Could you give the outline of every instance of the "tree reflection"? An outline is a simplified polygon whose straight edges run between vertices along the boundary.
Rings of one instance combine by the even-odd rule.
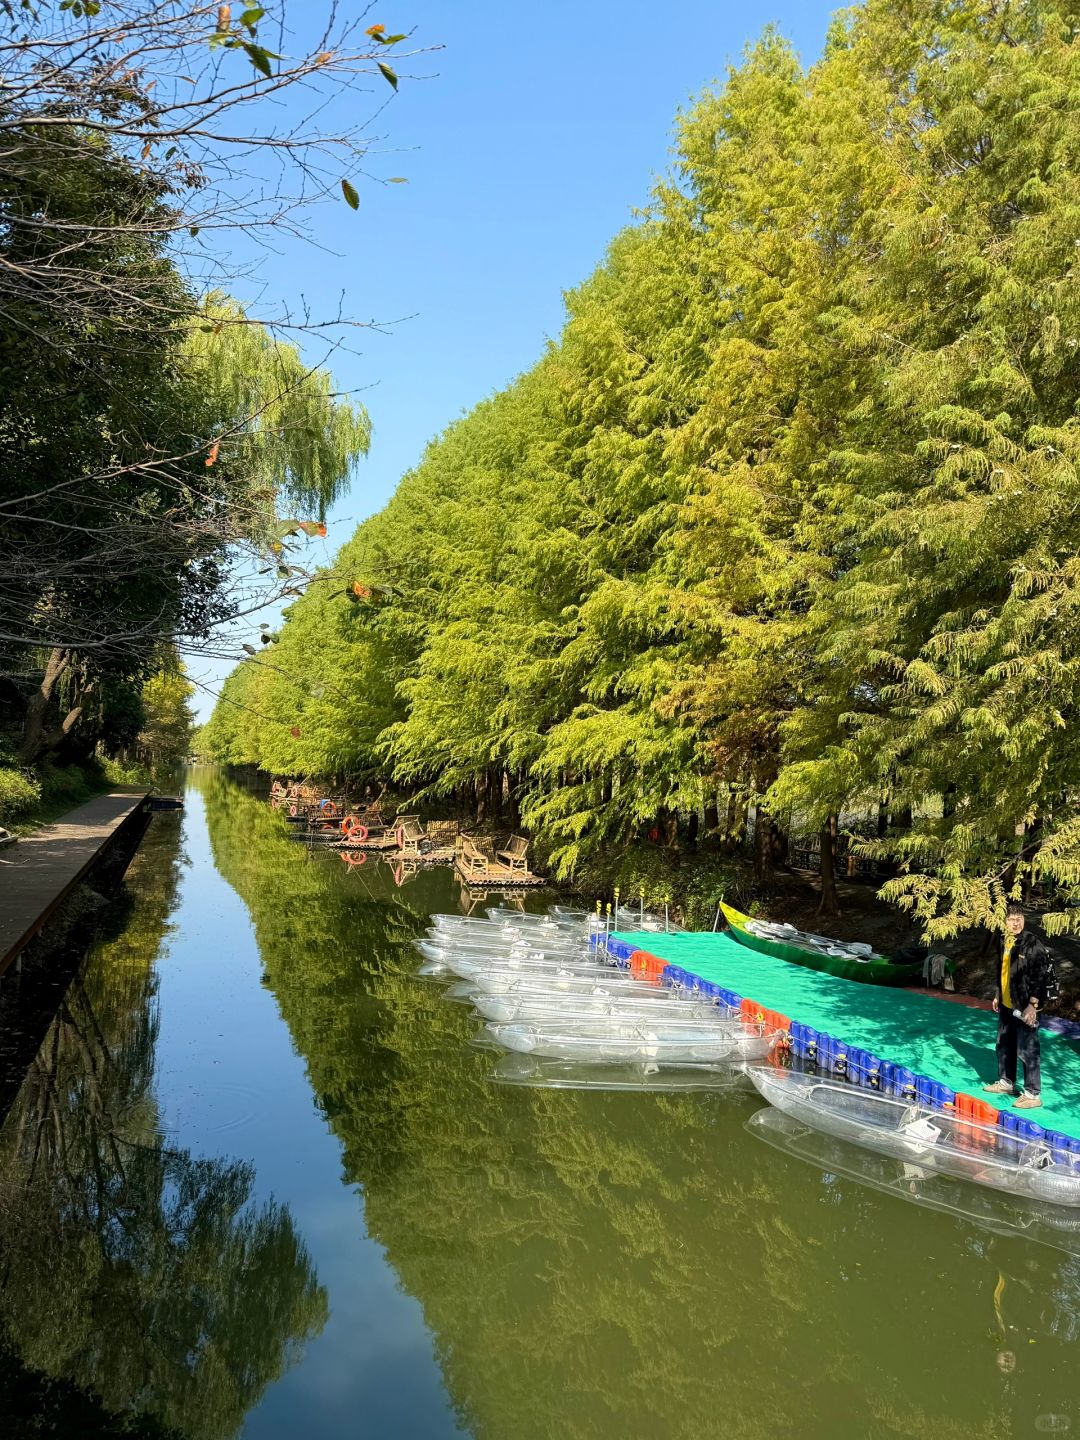
[[[136,899],[123,932],[93,948],[83,975],[72,982],[32,1064],[0,1135],[0,1320],[23,1365],[92,1393],[106,1410],[121,1416],[139,1414],[195,1440],[232,1436],[260,1395],[325,1323],[328,1302],[285,1207],[253,1202],[254,1172],[244,1163],[194,1157],[162,1139],[152,1085],[158,1025],[152,968],[175,897],[177,862],[174,843],[171,856],[152,844],[136,861],[127,882]]]
[[[487,1058],[467,1045],[476,1022],[414,977],[416,957],[407,943],[434,910],[459,908],[450,874],[424,871],[402,892],[369,866],[350,873],[333,855],[304,852],[260,800],[209,774],[204,783],[215,862],[250,908],[266,975],[343,1152],[344,1180],[362,1189],[365,1225],[383,1245],[405,1288],[420,1300],[461,1426],[492,1440],[607,1440],[614,1435],[669,1437],[865,1434],[985,1440],[1007,1433],[1003,1413],[1030,1416],[1054,1363],[1044,1342],[1025,1354],[1024,1396],[999,1389],[992,1355],[942,1370],[942,1335],[956,1348],[984,1339],[1002,1250],[1030,1275],[1034,1294],[1078,1297],[1075,1263],[879,1197],[766,1150],[740,1130],[755,1102],[737,1099],[508,1091],[486,1083]],[[949,1281],[930,1309],[924,1280],[940,1265]]]

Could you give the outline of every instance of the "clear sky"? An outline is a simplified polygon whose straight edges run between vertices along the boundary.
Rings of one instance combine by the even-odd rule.
[[[674,115],[772,22],[794,44],[806,64],[818,57],[834,5],[815,0],[670,0],[662,7],[637,0],[550,0],[544,5],[475,0],[381,0],[369,17],[393,31],[415,30],[414,43],[445,47],[401,66],[400,89],[376,122],[381,139],[370,159],[371,176],[405,175],[409,184],[358,182],[362,201],[356,214],[342,202],[319,209],[315,223],[322,249],[289,240],[259,265],[265,307],[307,302],[315,312],[336,312],[340,295],[351,315],[400,322],[383,333],[359,332],[355,354],[338,354],[333,367],[340,388],[360,390],[375,427],[370,455],[360,466],[351,493],[333,510],[326,546],[309,546],[311,562],[327,561],[363,518],[381,508],[430,439],[462,413],[530,365],[562,324],[562,292],[583,280],[602,258],[608,242],[648,198],[652,179],[667,167]],[[192,676],[216,689],[231,664],[197,658],[189,662]],[[362,116],[383,96],[377,92],[356,97]],[[195,700],[202,719],[213,706],[213,696],[202,690]]]

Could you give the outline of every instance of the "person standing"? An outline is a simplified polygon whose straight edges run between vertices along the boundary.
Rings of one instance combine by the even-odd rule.
[[[1019,905],[1010,904],[1007,911],[1005,932],[999,941],[996,993],[992,1009],[999,1015],[996,1049],[999,1079],[983,1087],[986,1092],[994,1094],[1016,1094],[1018,1059],[1024,1068],[1024,1088],[1015,1102],[1014,1109],[1033,1109],[1041,1106],[1039,1012],[1047,1000],[1053,974],[1050,952],[1039,937],[1025,928],[1025,917]]]

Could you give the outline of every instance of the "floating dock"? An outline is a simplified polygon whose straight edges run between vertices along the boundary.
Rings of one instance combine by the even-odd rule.
[[[831,976],[750,950],[724,934],[615,932],[606,942],[612,955],[658,981],[751,1010],[788,1032],[793,1054],[815,1062],[820,1068],[936,1108],[950,1108],[973,1119],[996,1121],[1029,1139],[1066,1137],[1080,1144],[1080,1044],[1070,1037],[1042,1027],[1042,1108],[1032,1111],[1013,1112],[1006,1097],[985,1095],[981,1086],[997,1079],[995,1048],[997,1021],[991,1013],[944,1001],[936,996],[874,986]]]
[[[3,852],[3,862],[0,866],[0,975],[4,972],[41,928],[127,823],[150,807],[149,790],[129,787],[118,787],[65,814],[61,819],[25,837]]]

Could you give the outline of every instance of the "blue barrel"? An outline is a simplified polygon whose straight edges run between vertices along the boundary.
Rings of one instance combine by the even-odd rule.
[[[1018,1146],[1020,1142],[1020,1131],[1021,1117],[1007,1110],[1001,1110],[999,1114],[998,1128],[1001,1130],[1005,1149],[1012,1149]]]
[[[1045,1142],[1050,1147],[1054,1163],[1062,1165],[1071,1165],[1073,1157],[1069,1153],[1069,1138],[1062,1133],[1047,1130],[1044,1135]]]
[[[841,1076],[846,1076],[848,1072],[849,1060],[849,1048],[845,1042],[837,1040],[833,1042],[832,1063],[832,1068],[835,1073]]]
[[[895,1091],[902,1099],[915,1100],[917,1091],[917,1078],[915,1072],[903,1066],[896,1066],[894,1081]]]
[[[880,1085],[883,1093],[893,1095],[897,1093],[896,1075],[897,1067],[894,1062],[883,1060],[880,1066]]]
[[[932,1104],[935,1109],[955,1109],[956,1092],[939,1082],[932,1082]]]
[[[884,1088],[882,1076],[883,1063],[881,1059],[870,1052],[865,1052],[865,1082],[868,1087],[876,1089]]]
[[[1046,1133],[1044,1127],[1034,1122],[1021,1118],[1019,1126],[1019,1132],[1022,1139],[1029,1142],[1043,1139]]]
[[[927,1077],[918,1074],[915,1081],[916,1099],[919,1104],[927,1108],[933,1108],[933,1082]]]
[[[804,1056],[811,1063],[818,1064],[818,1051],[820,1040],[820,1034],[811,1026],[803,1026]]]
[[[789,1041],[792,1053],[796,1058],[802,1058],[805,1053],[805,1044],[803,1038],[804,1027],[798,1022],[792,1021],[789,1032]]]

